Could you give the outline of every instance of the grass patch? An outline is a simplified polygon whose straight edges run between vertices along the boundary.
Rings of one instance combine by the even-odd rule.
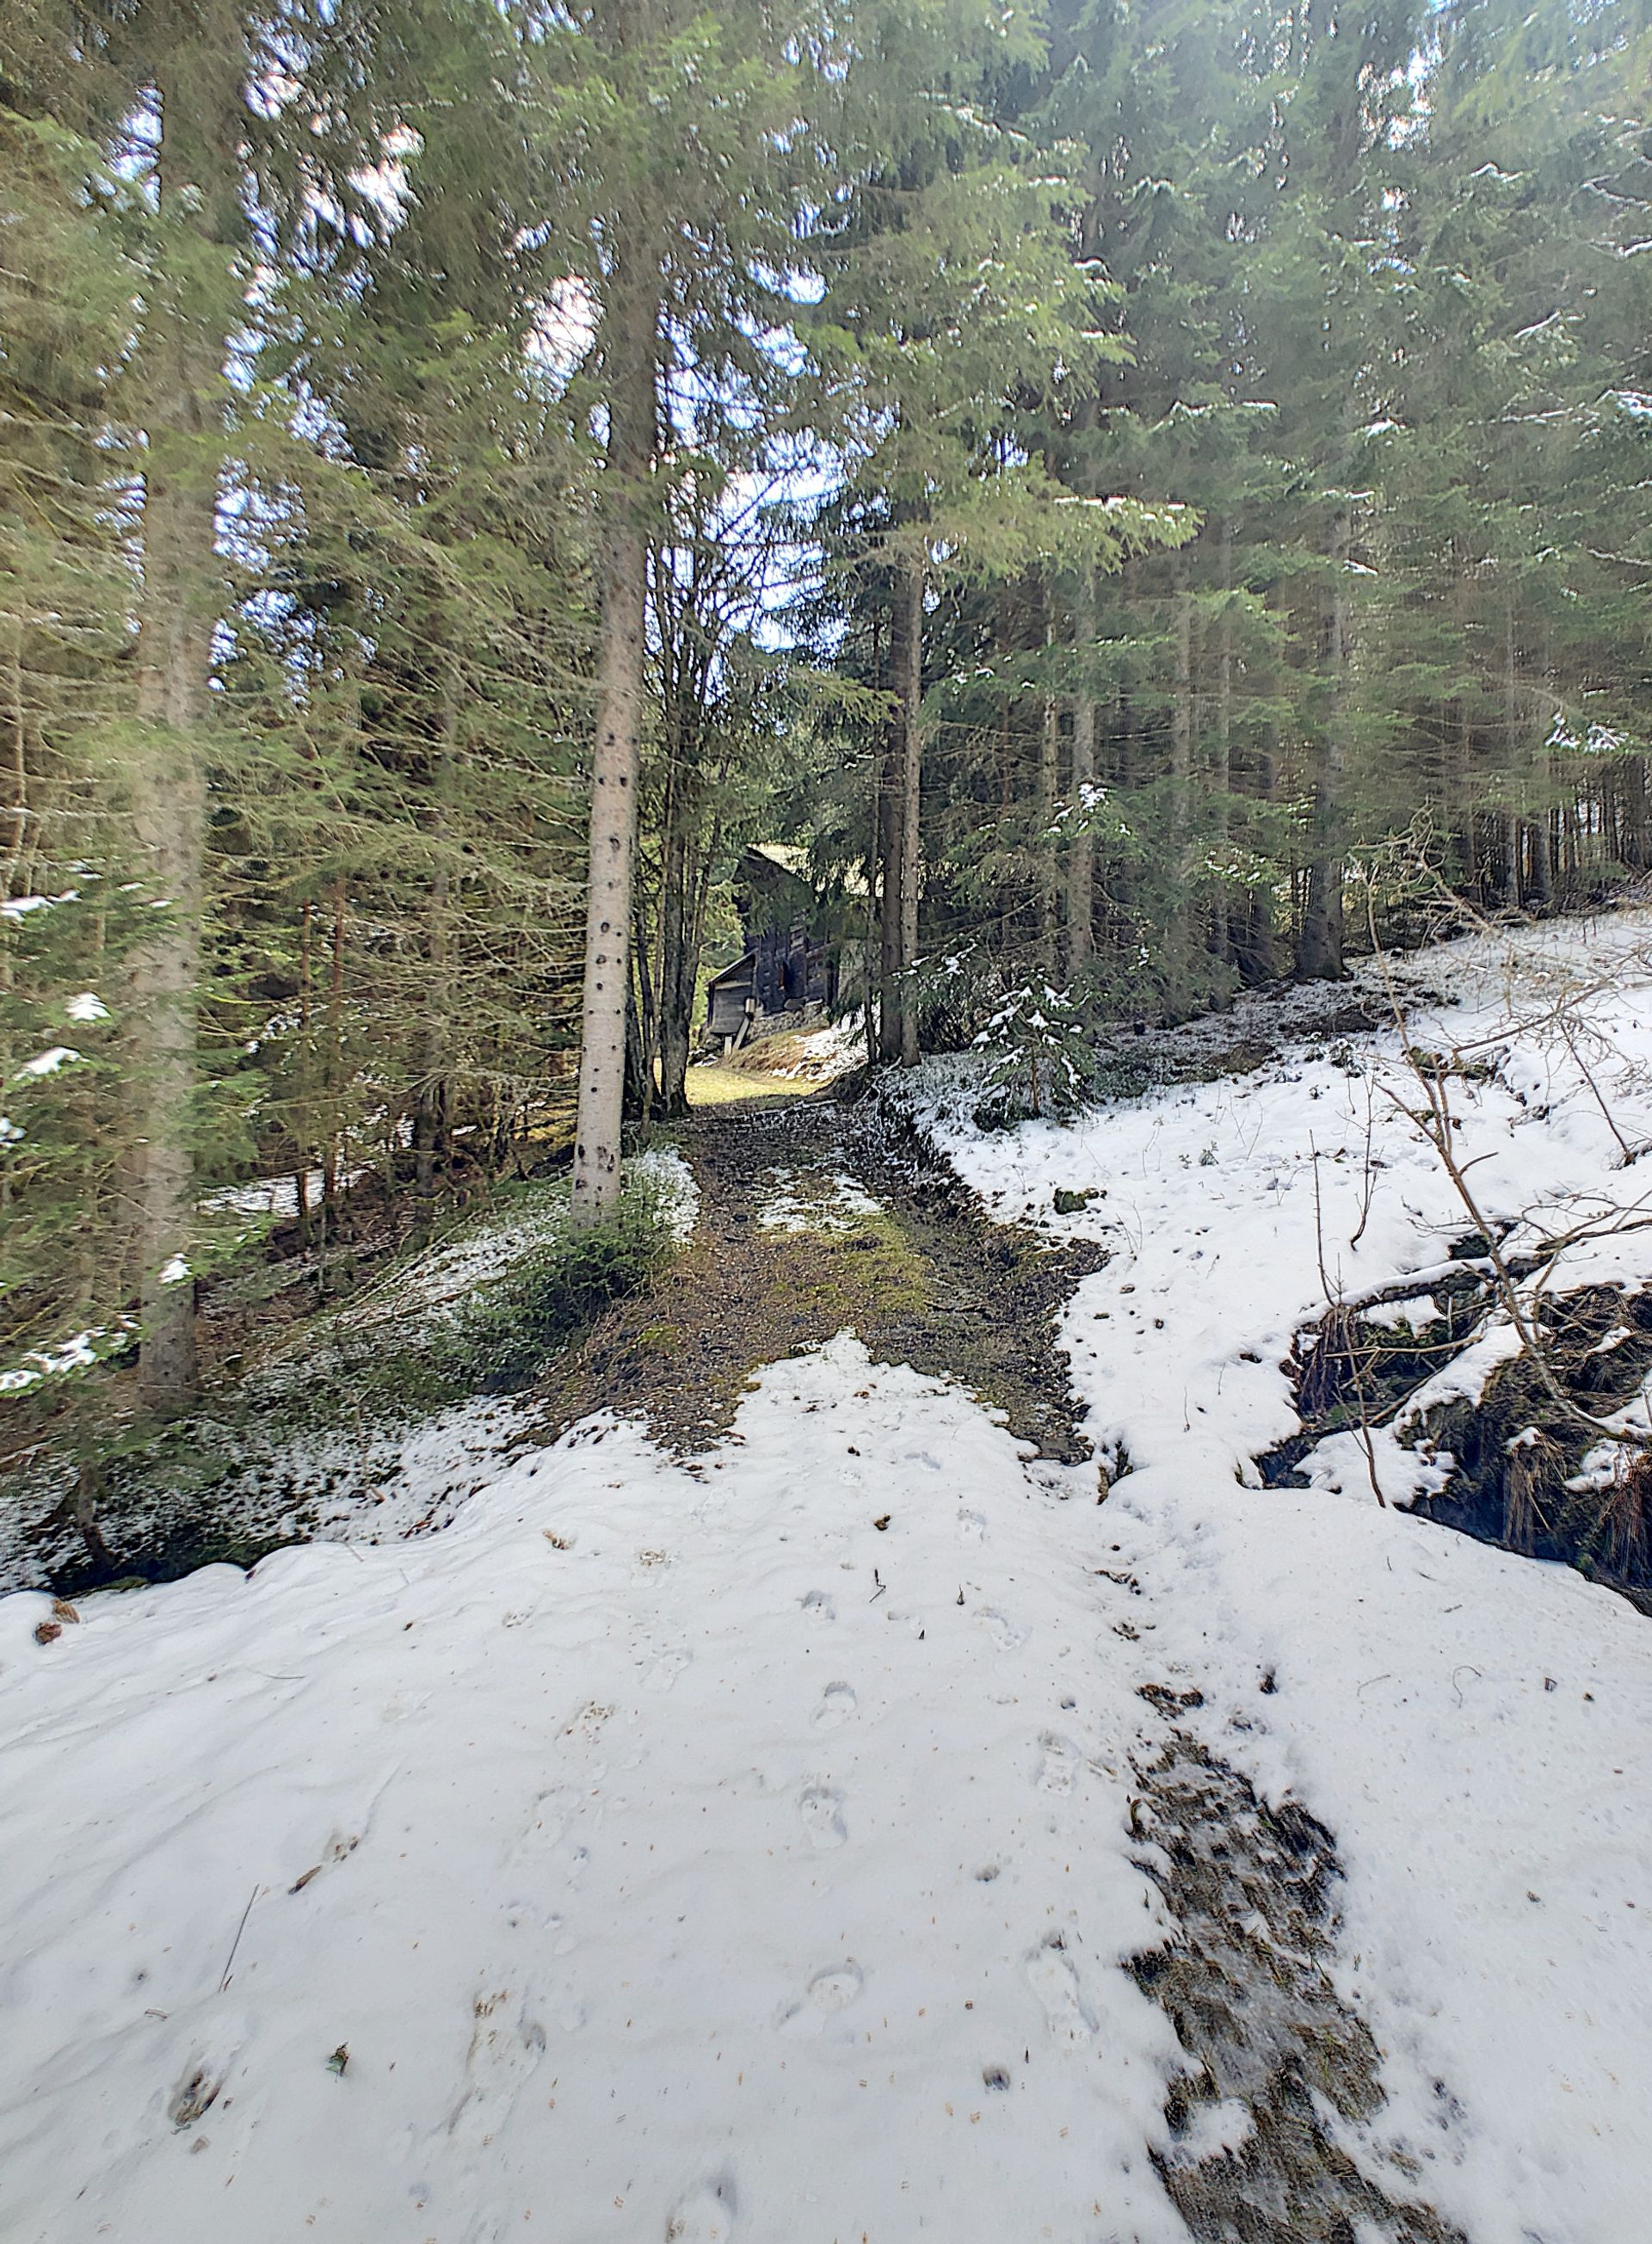
[[[686,1073],[685,1093],[690,1107],[698,1108],[755,1099],[794,1098],[808,1097],[819,1088],[817,1084],[802,1079],[780,1078],[719,1065],[690,1065]]]

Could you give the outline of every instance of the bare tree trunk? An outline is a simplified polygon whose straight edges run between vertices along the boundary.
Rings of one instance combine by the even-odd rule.
[[[667,1119],[679,1119],[687,1110],[686,1078],[693,1032],[692,1017],[698,959],[689,943],[687,837],[684,830],[683,789],[678,788],[670,804],[662,846],[659,1024],[660,1112]]]
[[[690,770],[681,698],[681,666],[672,639],[672,618],[660,592],[667,571],[656,569],[656,603],[661,634],[663,744],[665,767],[660,821],[658,990],[655,1010],[660,1111],[666,1119],[678,1119],[687,1111],[686,1078],[692,1032],[694,974],[685,974],[688,929],[689,833],[698,803],[697,773]]]
[[[1088,668],[1096,658],[1096,623],[1093,580],[1088,569],[1084,571],[1073,619],[1074,646],[1080,671],[1073,708],[1072,792],[1075,824],[1068,851],[1066,871],[1066,970],[1071,978],[1087,963],[1093,952],[1094,838],[1088,823],[1096,773],[1097,705]]]
[[[635,1024],[636,1046],[631,1105],[645,1127],[650,1119],[656,1098],[656,1064],[660,1054],[659,1018],[645,916],[639,898],[635,904],[633,921],[634,984],[633,998]]]
[[[1619,853],[1624,863],[1634,872],[1644,871],[1652,861],[1652,821],[1649,821],[1649,793],[1647,763],[1641,756],[1632,756],[1624,762],[1622,796],[1622,837]]]
[[[896,585],[897,606],[904,612],[904,630],[896,679],[901,717],[900,964],[904,973],[899,1009],[901,1065],[913,1067],[919,1058],[917,1004],[911,972],[918,956],[922,763],[921,730],[924,596],[924,572],[921,562],[909,561],[900,569]]]
[[[213,634],[220,601],[215,512],[224,441],[221,394],[229,303],[226,251],[234,222],[235,115],[240,105],[239,54],[204,30],[167,51],[155,74],[160,129],[157,167],[160,228],[138,362],[146,417],[142,585],[137,659],[138,753],[132,762],[132,828],[146,882],[159,909],[129,966],[129,1017],[142,1143],[135,1209],[141,1318],[139,1390],[151,1408],[180,1409],[199,1389],[193,1282],[187,1273],[195,1201],[194,1111],[206,801],[200,733],[207,715]]]
[[[899,1060],[901,1050],[901,979],[904,803],[903,781],[904,707],[897,697],[879,755],[876,826],[879,869],[879,1000],[877,1058],[885,1064]],[[898,577],[891,581],[888,659],[889,685],[898,697],[904,672],[908,612]]]
[[[298,1044],[298,1080],[292,1132],[295,1143],[295,1187],[296,1220],[301,1240],[308,1247],[312,1229],[309,1198],[309,1166],[314,1124],[314,1065],[312,1007],[312,938],[314,915],[314,900],[307,896],[301,906],[300,947],[300,1031]]]
[[[1314,792],[1314,852],[1308,869],[1307,895],[1297,949],[1297,971],[1305,978],[1340,979],[1344,971],[1344,864],[1339,844],[1345,777],[1344,727],[1348,645],[1348,622],[1343,568],[1349,557],[1351,524],[1345,510],[1338,515],[1330,549],[1334,584],[1326,613],[1322,661],[1329,675],[1329,702],[1322,739],[1318,744]]]
[[[633,848],[644,677],[644,620],[647,558],[647,483],[657,440],[658,290],[633,236],[621,230],[616,240],[601,337],[610,393],[601,560],[601,625],[592,781],[580,1069],[572,1197],[572,1220],[583,1227],[599,1223],[617,1200],[620,1180]]]
[[[1215,706],[1214,787],[1215,797],[1218,846],[1225,864],[1230,833],[1230,803],[1232,789],[1232,693],[1233,659],[1231,601],[1231,527],[1224,522],[1221,539],[1221,581],[1224,598],[1218,633]],[[1234,949],[1230,890],[1224,885],[1217,889],[1212,920],[1212,950],[1225,966],[1231,962]]]
[[[1554,841],[1556,821],[1553,800],[1554,784],[1553,759],[1542,739],[1540,727],[1544,713],[1540,698],[1534,713],[1532,762],[1537,801],[1532,821],[1529,848],[1529,897],[1534,909],[1541,913],[1551,909],[1554,898]],[[1552,683],[1547,636],[1544,645],[1543,673],[1546,683]]]
[[[1191,814],[1194,724],[1193,699],[1193,600],[1183,582],[1184,563],[1176,563],[1178,585],[1174,605],[1175,672],[1172,703],[1169,821],[1174,891],[1171,900],[1167,950],[1175,979],[1181,986],[1172,994],[1184,999],[1190,962],[1191,893],[1192,881]]]
[[[1506,785],[1519,791],[1500,816],[1500,874],[1502,900],[1507,907],[1517,908],[1522,900],[1522,814],[1527,794],[1526,778],[1529,760],[1519,674],[1513,599],[1512,592],[1505,603],[1505,711],[1506,734],[1503,760]]]
[[[1137,649],[1141,619],[1136,560],[1128,557],[1120,572],[1120,618],[1121,638],[1113,706],[1113,721],[1107,776],[1121,792],[1135,787],[1142,775]],[[1114,955],[1131,942],[1137,922],[1141,884],[1130,856],[1121,853],[1106,862],[1101,882],[1106,908],[1103,922],[1103,946]]]
[[[1447,730],[1443,752],[1446,827],[1453,844],[1458,888],[1465,896],[1474,887],[1479,873],[1473,801],[1473,744],[1472,721],[1466,692],[1460,689],[1441,713]],[[1453,578],[1452,598],[1459,668],[1466,665],[1469,641],[1470,588],[1466,553],[1460,539],[1452,540]]]
[[[8,728],[10,752],[7,786],[10,799],[0,810],[0,818],[5,819],[8,829],[3,845],[0,845],[0,897],[10,897],[21,863],[30,820],[29,793],[25,695],[23,659],[24,630],[20,620],[11,629],[11,659],[8,666],[11,721]]]
[[[696,847],[696,837],[703,812],[706,774],[701,770],[698,721],[679,720],[673,749],[661,849],[659,997],[657,1024],[660,1069],[660,1112],[667,1119],[679,1119],[687,1112],[686,1078],[691,1051],[706,901],[713,864],[721,845],[721,818],[714,816],[709,835]],[[719,799],[727,783],[731,762],[725,751],[714,784]]]
[[[1061,891],[1060,869],[1053,830],[1056,803],[1060,789],[1060,708],[1053,684],[1047,681],[1041,702],[1036,806],[1037,830],[1034,840],[1039,859],[1039,915],[1040,954],[1044,971],[1053,977],[1058,970],[1059,910]],[[1056,639],[1054,585],[1047,572],[1040,587],[1046,661],[1053,659]]]
[[[1271,886],[1258,882],[1249,889],[1238,963],[1245,982],[1253,987],[1273,980],[1280,971],[1279,944],[1275,910],[1275,893]],[[1257,753],[1253,792],[1257,801],[1268,805],[1275,800],[1277,782],[1277,759],[1271,729]]]
[[[448,1027],[450,1004],[449,932],[450,877],[447,855],[449,828],[447,803],[457,734],[457,689],[451,659],[444,651],[439,657],[443,666],[441,734],[430,826],[437,851],[426,905],[425,976],[416,1075],[418,1088],[414,1122],[416,1221],[421,1234],[428,1235],[433,1222],[438,1161],[444,1161],[449,1146]]]

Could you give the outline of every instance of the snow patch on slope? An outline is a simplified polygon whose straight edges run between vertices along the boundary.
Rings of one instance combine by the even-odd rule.
[[[54,1644],[34,1644],[44,1598],[0,1603],[0,1683],[9,1700],[0,1872],[8,2011],[31,2024],[0,2046],[0,2229],[23,2244],[164,2235],[179,2244],[424,2237],[693,2235],[734,2207],[737,2235],[1183,2236],[1149,2164],[1175,2042],[1118,1960],[1162,1936],[1157,1896],[1128,1858],[1126,1758],[1141,1728],[1128,1653],[1106,1624],[1114,1526],[954,1389],[870,1362],[850,1339],[768,1372],[726,1444],[691,1468],[671,1463],[635,1429],[599,1420],[500,1474],[440,1538],[376,1551],[315,1545],[132,1596],[92,1598]]]
[[[1206,1692],[1202,1732],[1274,1801],[1294,1793],[1336,1831],[1345,1869],[1344,1978],[1384,2049],[1391,2141],[1439,2146],[1430,2197],[1482,2244],[1617,2244],[1641,2231],[1652,2185],[1652,1803],[1635,1777],[1652,1719],[1652,1634],[1623,1601],[1566,1570],[1513,1558],[1377,1503],[1356,1436],[1320,1444],[1311,1491],[1259,1489],[1254,1459],[1298,1430],[1285,1362],[1296,1335],[1337,1300],[1432,1283],[1466,1216],[1406,1105],[1421,1099],[1393,1031],[1353,1036],[1344,1051],[1289,1046],[1263,1069],[989,1137],[974,1132],[956,1071],[933,1070],[911,1094],[925,1125],[997,1215],[1106,1240],[1114,1259],[1077,1288],[1063,1330],[1093,1437],[1131,1468],[1106,1507],[1170,1651]],[[1461,943],[1406,965],[1411,983],[1449,981],[1456,1000],[1422,999],[1409,1027],[1414,1044],[1494,1051],[1495,1079],[1452,1082],[1459,1151],[1489,1219],[1518,1226],[1510,1249],[1616,1210],[1635,1219],[1647,1187],[1619,1144],[1652,1136],[1652,918],[1638,912],[1594,928],[1534,930],[1513,943]],[[1652,1232],[1634,1229],[1562,1249],[1551,1286],[1652,1277]],[[1442,1470],[1378,1432],[1375,1465],[1391,1499],[1439,1484]],[[1584,984],[1584,1058],[1613,1109],[1610,1123],[1552,1017],[1558,1001]],[[1464,1392],[1511,1352],[1512,1335],[1493,1321],[1456,1379]],[[1093,1193],[1081,1213],[1054,1216],[1055,1190]]]

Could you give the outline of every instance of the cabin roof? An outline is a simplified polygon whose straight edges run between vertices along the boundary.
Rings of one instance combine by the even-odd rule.
[[[708,978],[708,992],[728,980],[747,971],[754,967],[756,957],[755,950],[749,950],[741,956]]]

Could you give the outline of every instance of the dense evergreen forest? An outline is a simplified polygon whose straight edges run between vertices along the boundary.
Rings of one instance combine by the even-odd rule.
[[[480,1179],[569,1146],[579,1099],[574,1206],[599,1220],[613,1200],[622,1112],[680,1112],[706,971],[736,949],[729,880],[748,843],[794,844],[836,930],[844,1004],[868,999],[875,1059],[988,1038],[1043,1038],[1073,1070],[1098,1020],[1180,1017],[1287,974],[1335,978],[1375,912],[1398,933],[1430,887],[1491,910],[1562,910],[1652,866],[1652,4],[1638,0],[1051,0],[1042,17],[992,0],[480,4],[478,0],[4,0],[0,8],[0,735],[3,735],[0,1371],[11,1389],[139,1343],[146,1400],[173,1408],[196,1391],[195,1294],[240,1234],[212,1196],[246,1177],[288,1173],[319,1283],[365,1189],[415,1232]]]

